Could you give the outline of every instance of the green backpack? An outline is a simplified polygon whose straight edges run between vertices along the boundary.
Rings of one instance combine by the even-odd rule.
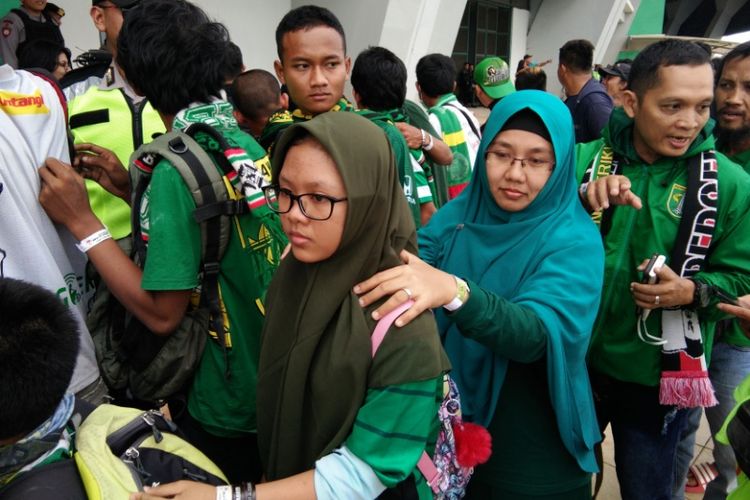
[[[217,486],[227,484],[227,479],[218,467],[201,452],[179,436],[176,426],[156,410],[145,411],[105,404],[98,407],[81,423],[76,434],[76,449],[74,457],[88,500],[126,499],[132,492],[143,491],[143,487],[185,479],[201,482]]]
[[[184,131],[171,131],[142,146],[133,154],[129,171],[132,189],[131,204],[133,259],[142,268],[147,257],[146,245],[141,232],[139,217],[143,195],[150,182],[152,172],[161,159],[167,159],[179,173],[191,192],[196,206],[194,217],[200,225],[201,239],[201,267],[200,302],[197,308],[189,308],[177,329],[168,336],[160,336],[151,332],[134,316],[126,312],[117,301],[111,299],[109,314],[104,328],[92,333],[101,375],[111,390],[125,394],[125,398],[143,402],[160,402],[184,390],[188,385],[201,359],[210,330],[216,333],[217,340],[224,349],[226,359],[225,334],[220,304],[218,278],[222,259],[232,231],[232,217],[249,213],[250,209],[244,199],[235,192],[225,175],[235,172],[223,152],[233,148],[219,132],[205,124],[193,124]],[[205,151],[193,137],[198,133],[206,134],[222,151]],[[230,373],[227,361],[226,376]]]

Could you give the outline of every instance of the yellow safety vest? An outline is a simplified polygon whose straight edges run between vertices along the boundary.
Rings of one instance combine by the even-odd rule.
[[[74,98],[68,103],[69,123],[75,143],[91,143],[113,151],[124,167],[128,168],[130,155],[144,143],[150,143],[155,134],[165,133],[165,127],[159,115],[146,100],[134,105],[121,89],[103,90],[96,86],[92,86],[83,94]],[[87,180],[86,185],[92,210],[95,214],[109,230],[115,239],[123,238],[131,233],[130,208],[125,201],[109,193],[94,181]]]

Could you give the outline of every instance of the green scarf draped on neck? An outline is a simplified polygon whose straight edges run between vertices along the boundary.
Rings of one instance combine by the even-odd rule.
[[[325,113],[307,122],[292,125],[278,141],[273,160],[273,178],[277,179],[288,151],[296,138],[307,132],[319,141],[335,161],[343,178],[348,197],[346,221],[341,244],[333,256],[322,262],[306,264],[296,260],[291,252],[282,262],[267,292],[267,315],[263,332],[259,365],[257,402],[259,447],[267,479],[274,480],[312,469],[316,460],[343,444],[363,403],[368,389],[433,378],[446,371],[449,366],[438,337],[434,319],[427,313],[387,335],[375,358],[371,358],[370,336],[375,326],[370,314],[375,305],[362,309],[352,291],[354,285],[379,271],[401,264],[398,255],[402,249],[416,252],[415,226],[405,200],[386,136],[376,125],[353,113]]]

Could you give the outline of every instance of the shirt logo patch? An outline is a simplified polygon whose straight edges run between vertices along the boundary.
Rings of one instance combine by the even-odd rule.
[[[687,187],[677,184],[673,184],[667,200],[667,211],[673,216],[678,219],[682,217],[684,201],[684,197],[686,192]]]
[[[0,109],[9,115],[22,115],[45,114],[49,114],[49,109],[46,105],[40,90],[38,90],[33,94],[23,94],[7,91],[0,91]]]

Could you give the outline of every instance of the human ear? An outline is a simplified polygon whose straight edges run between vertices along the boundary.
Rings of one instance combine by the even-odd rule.
[[[630,118],[634,118],[638,110],[638,98],[636,94],[631,90],[625,90],[622,94],[621,99],[624,111]]]
[[[277,77],[281,83],[282,84],[286,84],[285,78],[284,77],[284,73],[283,66],[280,60],[275,60],[274,63],[274,69]]]
[[[106,29],[104,18],[104,13],[102,8],[94,6],[92,6],[90,10],[90,16],[94,24],[98,31],[104,33]]]

